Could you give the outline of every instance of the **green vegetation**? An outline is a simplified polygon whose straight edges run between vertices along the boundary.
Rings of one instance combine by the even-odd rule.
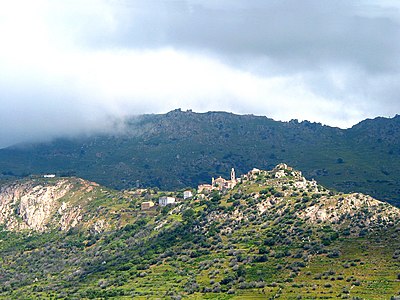
[[[283,178],[275,178],[275,170],[245,177],[232,190],[216,191],[207,195],[198,194],[192,199],[182,200],[176,206],[156,207],[144,211],[140,210],[140,202],[157,199],[161,195],[180,196],[182,192],[161,192],[157,190],[134,190],[118,192],[100,187],[93,192],[99,195],[84,205],[85,214],[92,214],[92,219],[106,216],[110,226],[103,232],[92,231],[88,220],[67,231],[52,229],[42,233],[0,231],[0,299],[153,299],[389,299],[400,294],[400,236],[399,209],[360,194],[336,194],[311,181],[304,181],[300,173],[287,168]]]

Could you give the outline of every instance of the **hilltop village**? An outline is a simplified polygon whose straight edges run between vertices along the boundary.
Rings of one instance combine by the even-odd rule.
[[[223,192],[232,189],[239,184],[243,182],[256,179],[261,172],[268,172],[274,178],[278,179],[290,175],[297,179],[294,185],[298,188],[303,188],[307,185],[307,180],[303,177],[301,172],[295,170],[286,164],[282,163],[276,166],[272,171],[261,171],[260,169],[254,168],[246,174],[241,175],[238,179],[234,168],[231,168],[230,179],[226,179],[221,177],[216,178],[212,177],[211,184],[199,184],[197,190],[185,190],[180,197],[175,197],[172,195],[163,195],[158,197],[158,201],[146,201],[141,203],[141,210],[147,210],[154,209],[157,207],[164,207],[170,205],[175,205],[179,203],[183,200],[190,199],[190,198],[203,199],[209,194],[214,191]],[[317,184],[313,179],[309,184],[316,187]],[[146,189],[138,189],[137,192],[141,193],[146,191]]]

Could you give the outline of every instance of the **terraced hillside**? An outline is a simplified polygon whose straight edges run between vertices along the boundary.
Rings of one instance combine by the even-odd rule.
[[[182,200],[182,190],[174,192],[161,192],[156,189],[130,190],[117,192],[77,179],[53,179],[47,182],[41,178],[40,187],[65,186],[65,181],[75,186],[56,201],[61,204],[69,199],[81,207],[82,219],[68,229],[60,227],[58,222],[51,223],[43,230],[11,227],[1,232],[0,253],[0,298],[7,299],[41,298],[46,299],[98,299],[105,298],[128,299],[134,297],[140,299],[267,299],[271,298],[290,299],[341,299],[388,299],[400,294],[400,209],[360,193],[348,194],[332,192],[314,181],[306,180],[301,173],[281,163],[270,171],[254,170],[242,176],[239,183],[232,189],[201,194],[195,192],[193,198]],[[176,205],[157,206],[141,211],[143,201],[156,201],[165,194],[179,200]],[[102,218],[108,225],[102,230],[94,230],[92,225]],[[28,181],[18,185],[31,186],[36,185]],[[14,210],[11,214],[19,214]]]

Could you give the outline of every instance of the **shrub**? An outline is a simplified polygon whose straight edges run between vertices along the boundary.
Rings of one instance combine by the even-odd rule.
[[[327,257],[330,258],[338,258],[340,255],[340,251],[338,250],[333,250],[327,254]]]
[[[275,245],[275,239],[273,238],[268,238],[264,240],[264,245],[271,246]]]
[[[264,262],[268,261],[268,256],[264,254],[264,255],[258,256],[257,255],[254,259],[255,262]]]
[[[246,273],[245,267],[242,265],[240,265],[236,272],[237,276],[240,277],[244,277]]]
[[[220,284],[225,285],[235,280],[235,278],[231,275],[229,275],[225,277],[220,281]]]

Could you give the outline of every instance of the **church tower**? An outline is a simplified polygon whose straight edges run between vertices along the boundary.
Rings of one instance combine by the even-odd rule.
[[[236,182],[236,177],[234,168],[232,168],[231,173],[231,182],[234,183]]]

